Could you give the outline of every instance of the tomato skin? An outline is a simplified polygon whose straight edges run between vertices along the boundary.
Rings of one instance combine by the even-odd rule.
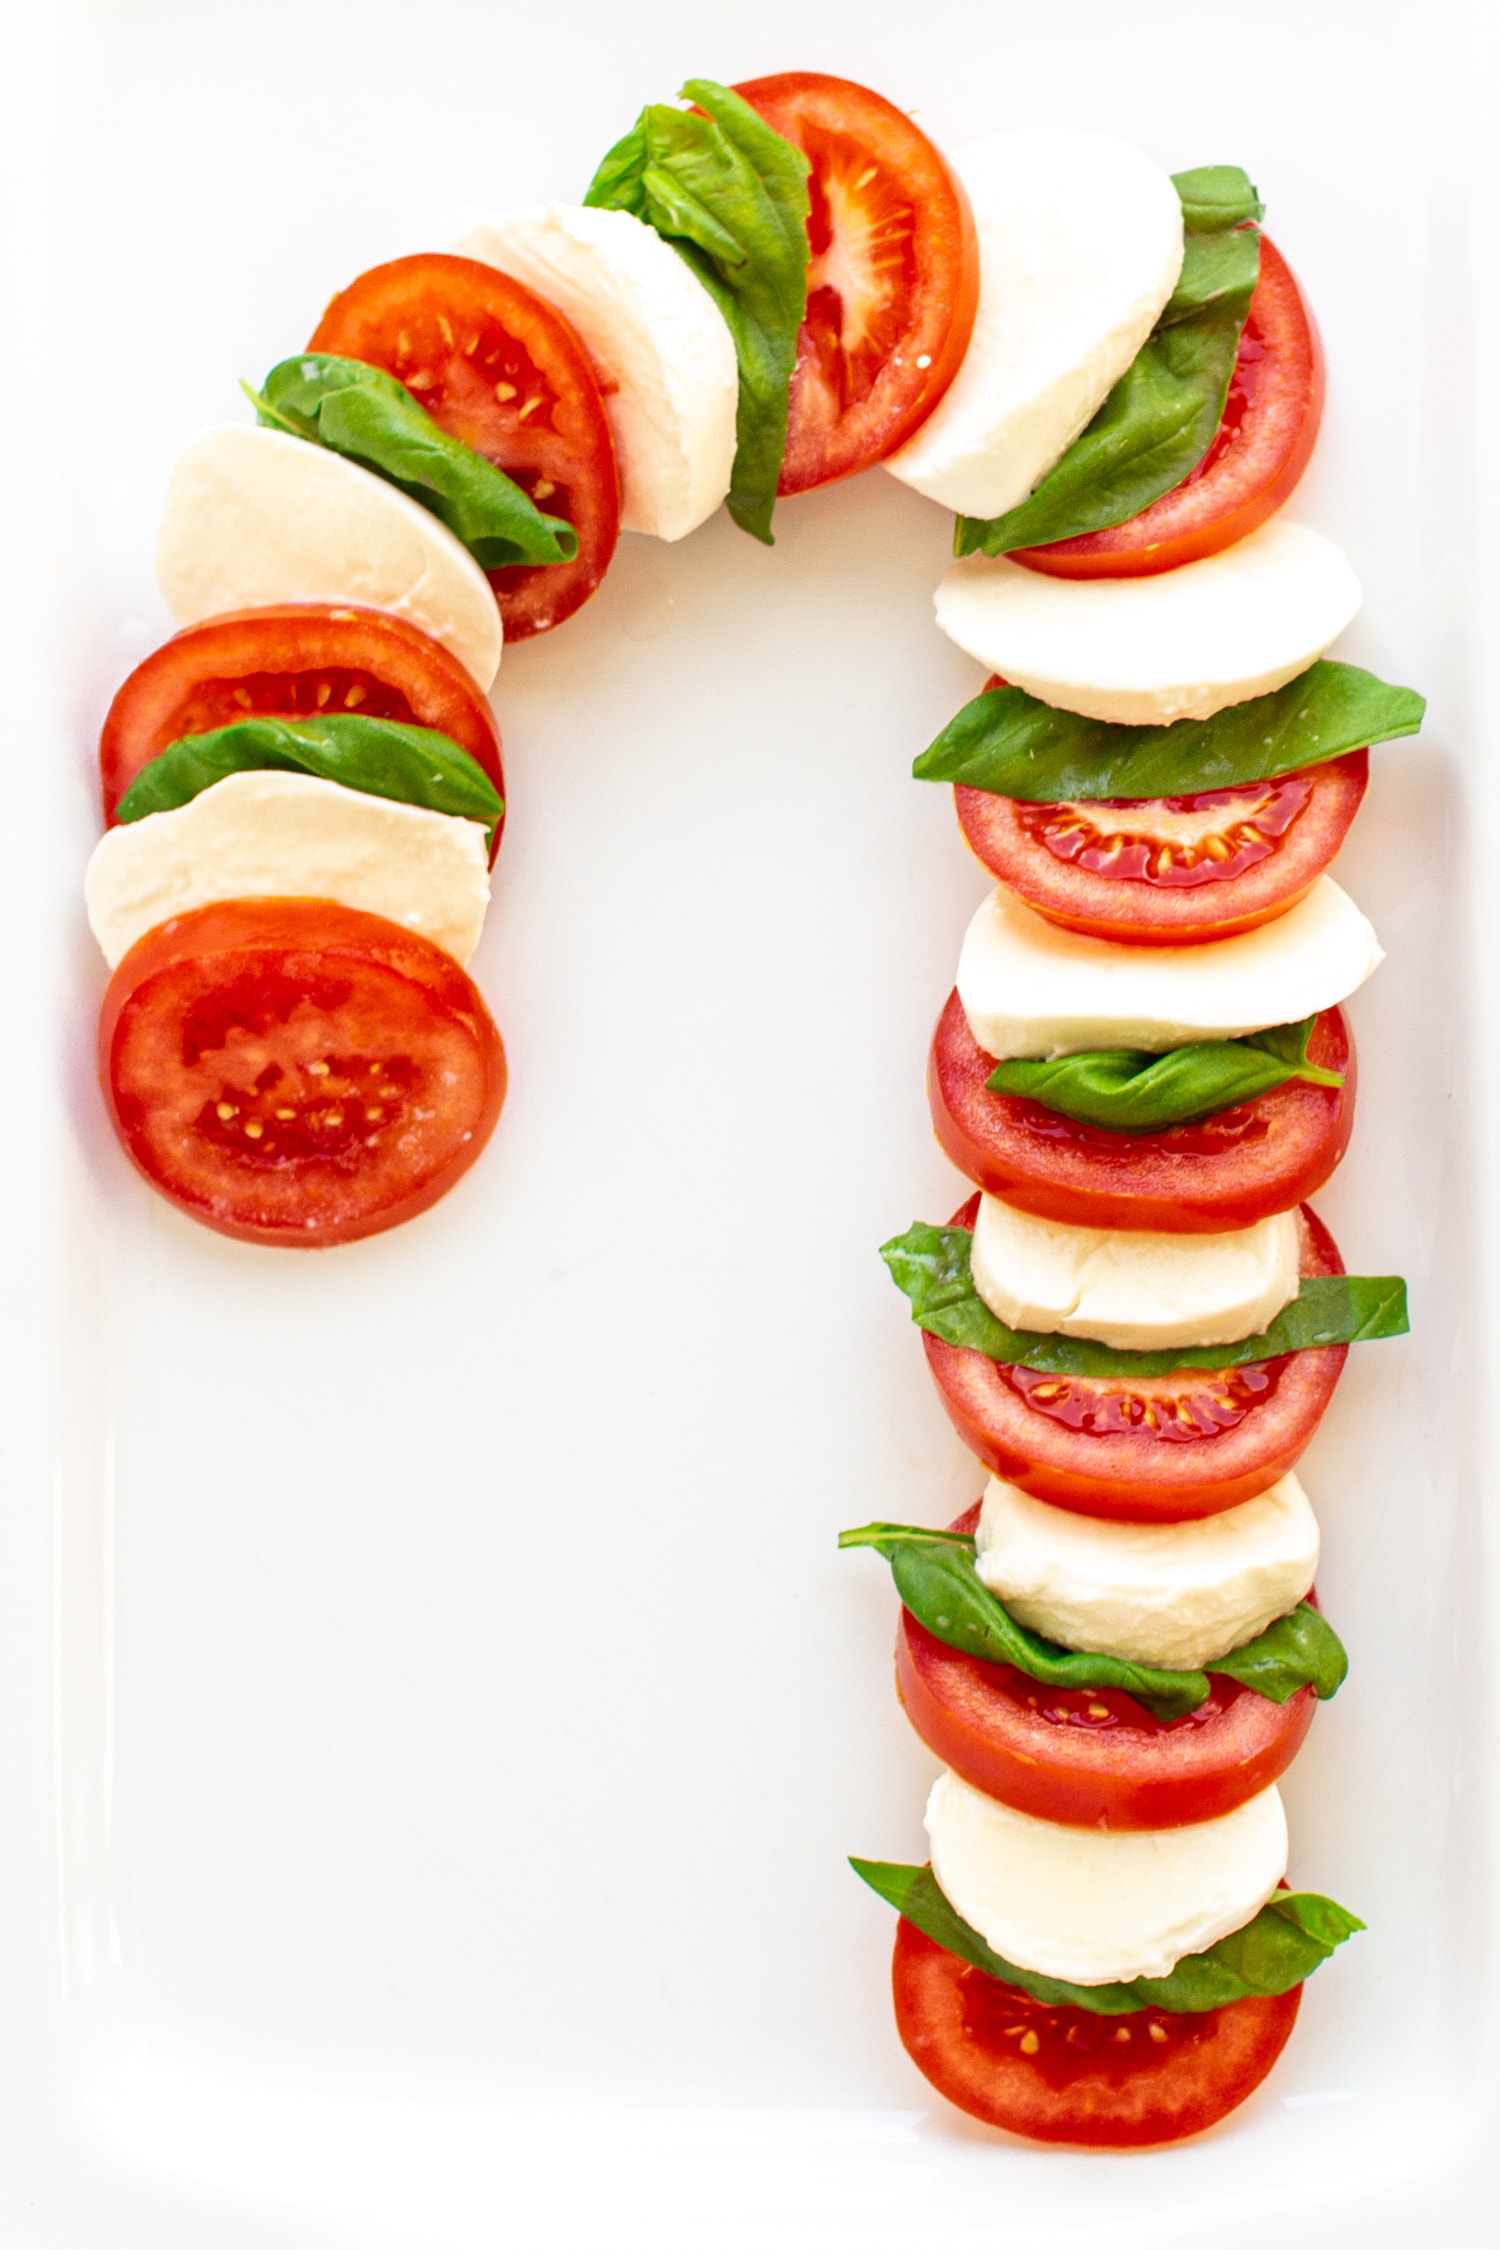
[[[1048,575],[1083,578],[1156,574],[1221,551],[1248,536],[1275,513],[1296,487],[1314,450],[1324,401],[1324,359],[1316,323],[1284,258],[1262,233],[1260,275],[1250,305],[1223,423],[1203,462],[1186,480],[1125,524],[1046,546],[1014,551],[1010,559]]]
[[[320,899],[251,900],[218,903],[169,920],[141,938],[116,968],[102,1004],[98,1042],[100,1081],[117,1137],[147,1181],[192,1218],[238,1240],[312,1249],[354,1240],[402,1223],[437,1201],[477,1159],[498,1119],[506,1088],[505,1052],[482,999],[459,965],[429,941],[378,917]]]
[[[1174,1442],[1139,1426],[1103,1432],[1084,1430],[1030,1402],[1040,1378],[1029,1378],[1030,1390],[1007,1379],[1016,1375],[975,1350],[952,1346],[923,1330],[928,1363],[948,1415],[965,1443],[993,1473],[1041,1499],[1082,1514],[1126,1521],[1163,1522],[1191,1520],[1221,1512],[1267,1489],[1296,1464],[1323,1416],[1347,1357],[1347,1345],[1308,1348],[1268,1362],[1257,1380],[1270,1384],[1228,1426],[1186,1442]],[[1233,1378],[1188,1372],[1175,1376],[1110,1385],[1058,1380],[1061,1394],[1128,1394],[1149,1399],[1233,1389]],[[1302,1207],[1303,1276],[1344,1271],[1336,1246],[1314,1213]],[[977,1196],[956,1213],[951,1224],[973,1227]]]
[[[306,717],[347,708],[441,731],[477,760],[502,797],[505,792],[499,738],[488,703],[463,665],[452,653],[408,621],[384,612],[343,606],[289,604],[214,616],[180,631],[136,666],[113,698],[100,738],[100,766],[106,823],[115,826],[117,802],[145,765],[174,741],[252,716]],[[338,689],[320,702],[318,692],[332,681]],[[497,826],[493,849],[498,849],[503,820]]]
[[[788,496],[857,472],[894,452],[925,421],[951,384],[967,350],[979,295],[978,243],[966,191],[943,157],[909,117],[885,98],[854,82],[813,72],[790,72],[742,83],[732,89],[811,161],[808,300],[790,392],[787,444],[778,490]],[[850,303],[851,276],[868,282],[863,302]]]
[[[1204,2014],[1175,2016],[1154,2008],[1124,2017],[1099,2017],[1084,2009],[1047,2007],[950,1954],[901,1918],[891,1968],[897,2031],[910,2058],[941,2095],[974,2118],[1032,2140],[1115,2149],[1157,2146],[1207,2130],[1244,2101],[1267,2076],[1288,2040],[1298,2013],[1302,1986],[1273,1998],[1253,1997]]]
[[[1368,780],[1368,749],[1360,749],[1267,786],[1300,785],[1306,800],[1267,855],[1234,876],[1178,887],[1104,873],[1055,854],[1035,831],[1038,817],[1054,811],[959,784],[953,793],[964,840],[984,865],[1037,912],[1064,928],[1131,944],[1180,945],[1217,940],[1260,926],[1294,907],[1334,859],[1363,800]],[[1153,836],[1152,816],[1160,804],[1196,808],[1227,792],[1206,792],[1180,799],[1083,806],[1083,820],[1103,833]]]
[[[578,554],[573,562],[489,571],[508,643],[548,631],[571,615],[597,590],[614,552],[619,532],[620,487],[613,442],[596,370],[580,337],[561,313],[526,286],[482,262],[445,253],[418,253],[365,271],[329,303],[306,348],[377,365],[404,382],[440,427],[495,463],[530,495],[545,513],[566,518],[578,531]]]
[[[975,1041],[955,990],[938,1021],[929,1060],[928,1095],[936,1136],[951,1161],[981,1188],[1036,1216],[1069,1224],[1179,1233],[1218,1232],[1240,1227],[1302,1203],[1329,1179],[1347,1149],[1354,1119],[1357,1073],[1353,1041],[1341,1009],[1323,1011],[1308,1043],[1313,1063],[1345,1074],[1342,1089],[1296,1080],[1200,1122],[1143,1134],[1112,1133],[1071,1120],[1034,1102],[990,1091],[986,1082],[996,1063]]]

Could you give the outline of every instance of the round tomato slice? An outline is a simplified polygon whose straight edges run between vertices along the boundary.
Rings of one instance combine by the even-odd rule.
[[[1069,1224],[1179,1233],[1217,1232],[1242,1227],[1301,1203],[1330,1177],[1348,1146],[1355,1109],[1356,1067],[1353,1043],[1341,1009],[1320,1014],[1309,1040],[1309,1061],[1345,1076],[1341,1089],[1296,1080],[1198,1121],[1144,1134],[1112,1132],[1079,1122],[1032,1100],[996,1093],[986,1085],[996,1061],[975,1042],[956,990],[939,1018],[929,1059],[928,1094],[936,1136],[950,1159],[981,1188],[1034,1215]]]
[[[435,729],[472,755],[504,797],[499,737],[488,704],[465,668],[451,652],[406,620],[375,610],[317,605],[283,605],[219,615],[183,629],[135,668],[115,695],[101,732],[100,763],[106,821],[113,826],[119,799],[145,765],[176,740],[256,716],[299,718],[351,712]]]
[[[1216,553],[1241,540],[1263,523],[1288,499],[1310,460],[1320,424],[1324,395],[1324,364],[1318,330],[1288,265],[1267,237],[1262,234],[1259,281],[1252,296],[1220,428],[1203,460],[1188,478],[1135,517],[1109,529],[1013,553],[1011,559],[1048,575],[1082,578],[1155,574]]]
[[[99,1028],[99,1074],[118,1137],[147,1180],[194,1219],[240,1239],[291,1247],[321,1247],[396,1226],[436,1202],[474,1162],[495,1127],[507,1076],[500,1037],[477,990],[454,960],[428,941],[381,918],[320,899],[251,900],[217,904],[174,918],[141,937],[115,970],[104,999]]]
[[[976,857],[1029,905],[1054,923],[1090,935],[1137,944],[1181,945],[1225,938],[1272,920],[1297,903],[1334,859],[1364,796],[1368,779],[1368,749],[1359,749],[1335,760],[1256,784],[1156,800],[1031,803],[960,785],[954,792],[960,827]]]
[[[924,1330],[923,1342],[944,1406],[963,1440],[994,1473],[1033,1495],[1078,1513],[1129,1521],[1184,1521],[1218,1513],[1265,1490],[1295,1465],[1326,1409],[1347,1356],[1347,1345],[1316,1347],[1224,1371],[1188,1369],[1155,1378],[1064,1378],[996,1362],[977,1350],[955,1347]],[[1344,1269],[1333,1241],[1311,1210],[1301,1208],[1302,1275],[1341,1273]],[[975,1196],[950,1223],[972,1228],[979,1200]]]
[[[909,2056],[940,2094],[973,2117],[1030,2139],[1102,2148],[1148,2147],[1186,2138],[1218,2123],[1249,2096],[1273,2068],[1295,2024],[1302,1987],[1274,1997],[1252,1997],[1203,2014],[1187,2015],[1151,2008],[1123,2016],[1101,2016],[1083,2008],[1047,2006],[947,1952],[905,1920],[899,1921],[893,1961],[893,1994],[898,2032]]]
[[[1224,1815],[1275,1781],[1291,1764],[1311,1725],[1316,1699],[1309,1685],[1280,1706],[1225,1675],[1211,1675],[1211,1695],[1194,1713],[1165,1724],[1119,1689],[1050,1689],[1010,1665],[988,1662],[947,1645],[903,1608],[896,1643],[896,1689],[912,1727],[943,1763],[981,1791],[1032,1816],[1066,1825],[1120,1829],[1153,1829],[1192,1824]],[[977,1503],[949,1528],[971,1535],[980,1512]]]
[[[398,259],[365,272],[330,302],[307,348],[359,360],[398,377],[443,429],[495,463],[548,514],[567,519],[578,532],[578,554],[572,562],[489,571],[508,642],[547,631],[574,613],[600,584],[617,544],[621,495],[612,439],[597,375],[582,341],[564,316],[523,284],[480,262],[443,253],[424,253]]]
[[[811,162],[808,292],[790,393],[787,441],[778,490],[791,495],[862,470],[896,450],[926,419],[951,383],[968,347],[977,303],[979,274],[977,240],[966,192],[941,155],[904,112],[863,86],[823,74],[796,71],[740,84],[733,89]]]

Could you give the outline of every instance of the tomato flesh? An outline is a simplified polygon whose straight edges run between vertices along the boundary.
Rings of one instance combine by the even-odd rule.
[[[578,554],[572,562],[489,571],[508,642],[546,632],[575,612],[601,583],[618,539],[621,489],[601,386],[584,344],[564,316],[523,284],[476,260],[426,252],[396,260],[365,272],[330,302],[307,347],[380,367],[401,380],[443,429],[495,463],[548,514],[566,519],[578,533]]]
[[[955,990],[939,1018],[929,1059],[928,1092],[935,1133],[949,1158],[981,1188],[1034,1215],[1070,1224],[1178,1233],[1217,1232],[1242,1227],[1303,1202],[1331,1176],[1348,1147],[1354,1116],[1357,1076],[1353,1042],[1341,1009],[1328,1009],[1317,1020],[1309,1041],[1309,1060],[1345,1076],[1341,1089],[1295,1080],[1202,1120],[1141,1134],[1111,1132],[1072,1119],[1035,1101],[994,1092],[986,1085],[996,1061],[976,1043]]]
[[[1311,1725],[1316,1699],[1310,1686],[1279,1705],[1210,1670],[1210,1697],[1194,1712],[1176,1721],[1162,1722],[1119,1689],[1050,1689],[1012,1666],[987,1661],[946,1645],[903,1608],[896,1643],[896,1690],[912,1727],[944,1764],[985,1793],[1034,1817],[1067,1825],[1116,1829],[1153,1829],[1197,1823],[1227,1813],[1275,1781],[1290,1766]],[[981,1508],[977,1503],[949,1528],[972,1536]]]
[[[1323,356],[1316,326],[1289,267],[1268,237],[1261,235],[1260,275],[1251,300],[1221,426],[1207,454],[1190,476],[1134,518],[1110,529],[1013,553],[1011,559],[1045,574],[1074,578],[1156,574],[1218,552],[1243,539],[1275,513],[1293,491],[1312,455],[1325,398]]]
[[[318,605],[282,605],[215,616],[181,631],[138,665],[116,693],[101,733],[100,764],[106,822],[114,826],[118,801],[146,764],[177,740],[255,716],[298,718],[352,712],[436,729],[476,759],[503,798],[504,784],[499,739],[488,704],[465,668],[451,652],[406,620],[374,610]]]
[[[806,154],[811,166],[808,293],[790,392],[787,443],[778,490],[788,496],[846,476],[885,458],[915,432],[950,386],[968,347],[978,296],[978,244],[967,195],[940,153],[903,112],[864,86],[819,73],[793,72],[742,83],[734,88],[776,131]]]
[[[102,1005],[99,1033],[99,1074],[118,1137],[147,1180],[194,1219],[240,1239],[293,1247],[321,1247],[385,1230],[435,1203],[476,1159],[498,1120],[506,1083],[502,1044],[479,993],[457,963],[430,942],[380,918],[320,899],[236,900],[174,918],[142,937],[115,970]]]
[[[963,1440],[995,1474],[1038,1497],[1078,1513],[1128,1521],[1185,1521],[1218,1513],[1265,1490],[1296,1464],[1325,1412],[1347,1355],[1347,1345],[1308,1348],[1261,1363],[1220,1371],[1186,1369],[1157,1378],[1101,1379],[1047,1375],[998,1363],[976,1350],[954,1347],[924,1330],[923,1345],[944,1406]],[[1333,1239],[1305,1205],[1300,1212],[1303,1276],[1343,1272]],[[979,1202],[975,1196],[954,1216],[953,1224],[972,1228]]]
[[[1137,944],[1181,945],[1224,938],[1263,924],[1296,905],[1335,857],[1366,792],[1369,750],[1359,749],[1335,760],[1267,782],[1164,799],[1043,804],[1026,802],[959,785],[954,802],[965,840],[985,866],[1035,910],[1055,923],[1085,934]]]
[[[1301,1986],[1274,1997],[1254,1997],[1192,2016],[1151,2008],[1124,2016],[1099,2016],[1083,2008],[1047,2006],[958,1959],[903,1919],[898,1924],[892,1971],[896,2023],[903,2045],[918,2069],[949,2102],[986,2123],[1035,2140],[1102,2148],[1148,2147],[1182,2139],[1212,2127],[1244,2101],[1267,2076],[1287,2042],[1299,2011]]]

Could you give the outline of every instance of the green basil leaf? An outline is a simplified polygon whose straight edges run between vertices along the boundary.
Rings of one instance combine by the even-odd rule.
[[[1306,1348],[1391,1337],[1408,1332],[1405,1282],[1398,1277],[1324,1276],[1303,1278],[1298,1295],[1262,1332],[1237,1342],[1146,1351],[1120,1350],[1092,1340],[1014,1330],[999,1320],[974,1290],[970,1266],[971,1230],[918,1224],[880,1249],[894,1280],[913,1305],[912,1320],[954,1347],[976,1350],[998,1362],[1047,1373],[1097,1379],[1153,1377],[1192,1368],[1215,1370],[1258,1363]]]
[[[263,425],[278,428],[346,456],[398,487],[448,526],[485,571],[521,564],[541,565],[574,560],[578,550],[577,530],[563,519],[542,514],[524,491],[489,460],[441,429],[405,386],[387,372],[352,359],[308,353],[274,366],[259,393],[244,385]]]
[[[1069,1650],[1025,1628],[976,1575],[974,1541],[965,1535],[897,1524],[875,1523],[839,1534],[840,1549],[867,1545],[888,1559],[902,1604],[937,1640],[984,1661],[1009,1664],[1043,1684],[1066,1689],[1114,1688],[1130,1695],[1164,1723],[1185,1716],[1203,1703],[1210,1691],[1209,1673],[1224,1673],[1280,1705],[1309,1683],[1324,1701],[1334,1694],[1347,1673],[1347,1658],[1338,1636],[1306,1602],[1223,1659],[1197,1670],[1150,1666],[1091,1652]]]
[[[1152,800],[1250,784],[1314,766],[1370,744],[1419,732],[1425,709],[1424,698],[1346,663],[1321,660],[1282,688],[1222,710],[1206,720],[1179,720],[1167,726],[1122,726],[1061,711],[1013,686],[983,691],[962,709],[913,765],[915,778],[970,786],[1020,801],[1046,803]]]
[[[767,544],[786,440],[789,388],[807,296],[809,161],[731,90],[710,80],[691,79],[680,90],[705,115],[653,104],[603,160],[584,199],[589,206],[624,209],[653,227],[682,256],[723,313],[735,345],[739,374],[737,448],[727,506],[736,524]]]
[[[1248,1924],[1203,1951],[1183,1957],[1166,1977],[1098,1985],[1077,1985],[1018,1968],[1001,1958],[951,1906],[930,1868],[850,1858],[853,1871],[905,1918],[940,1946],[992,1977],[1050,2006],[1076,2006],[1100,2015],[1124,2015],[1153,2007],[1169,2013],[1201,2013],[1250,1997],[1278,1996],[1304,1981],[1348,1938],[1366,1926],[1331,1899],[1315,1893],[1277,1892]]]
[[[989,1089],[1008,1096],[1032,1100],[1083,1123],[1118,1133],[1149,1133],[1198,1119],[1251,1100],[1295,1078],[1332,1088],[1343,1085],[1343,1075],[1307,1063],[1307,1046],[1317,1017],[1235,1040],[1191,1043],[1161,1055],[1129,1049],[1090,1050],[1046,1060],[1001,1061],[985,1082]]]
[[[1259,274],[1259,238],[1245,215],[1262,207],[1246,175],[1236,167],[1209,167],[1175,179],[1184,209],[1184,259],[1178,282],[1146,341],[1087,426],[1024,501],[998,518],[956,520],[954,552],[997,555],[1105,529],[1129,520],[1182,482],[1204,458],[1221,424],[1248,308]]]
[[[297,771],[368,794],[483,823],[489,843],[504,803],[475,759],[439,731],[393,721],[344,713],[297,719],[252,717],[172,743],[143,768],[119,800],[116,818],[124,824],[179,807],[233,773],[258,770]]]

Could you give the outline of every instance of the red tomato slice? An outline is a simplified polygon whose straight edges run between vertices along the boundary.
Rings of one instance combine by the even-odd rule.
[[[1083,1514],[1130,1521],[1181,1521],[1216,1514],[1270,1487],[1300,1459],[1330,1400],[1348,1352],[1344,1345],[1309,1348],[1261,1363],[1216,1372],[1190,1369],[1157,1378],[1103,1379],[1053,1376],[995,1362],[976,1350],[954,1347],[924,1330],[923,1342],[944,1406],[963,1440],[995,1474],[1038,1497]],[[1319,1219],[1303,1206],[1301,1273],[1306,1276],[1344,1271],[1337,1249]],[[954,1214],[953,1224],[972,1228],[978,1197]]]
[[[1133,519],[1106,530],[1014,553],[1012,559],[1045,574],[1074,578],[1155,574],[1218,552],[1239,541],[1269,519],[1291,494],[1311,458],[1320,422],[1324,396],[1324,365],[1317,328],[1289,267],[1269,239],[1261,235],[1260,277],[1253,293],[1220,429],[1204,458],[1188,478]]]
[[[1290,1766],[1310,1727],[1317,1698],[1308,1686],[1280,1706],[1224,1675],[1213,1676],[1209,1700],[1185,1718],[1163,1724],[1130,1696],[1112,1689],[1049,1689],[1012,1666],[985,1661],[943,1643],[903,1608],[896,1643],[896,1689],[911,1725],[942,1762],[985,1793],[1035,1817],[1068,1825],[1114,1829],[1155,1829],[1195,1823],[1227,1813],[1275,1781]],[[951,1529],[972,1534],[980,1512],[978,1503],[956,1520]]]
[[[497,464],[545,513],[564,518],[578,530],[579,548],[574,562],[490,571],[508,642],[547,631],[574,613],[601,583],[619,537],[620,488],[613,444],[598,378],[583,342],[563,315],[524,285],[477,260],[425,252],[369,269],[330,302],[307,347],[384,368],[407,386],[442,428]]]
[[[318,898],[219,903],[170,920],[140,938],[114,972],[101,1009],[98,1053],[101,1082],[121,1144],[149,1182],[192,1217],[240,1239],[291,1247],[321,1247],[384,1230],[418,1214],[444,1194],[478,1157],[497,1121],[507,1084],[503,1048],[480,994],[452,958],[425,939],[381,918]]]
[[[375,610],[310,605],[284,605],[218,615],[184,629],[145,659],[126,679],[112,702],[101,736],[100,763],[106,821],[113,826],[118,800],[147,763],[174,741],[252,716],[299,718],[346,711],[434,728],[470,753],[504,797],[499,738],[488,704],[465,668],[451,652],[406,620]]]
[[[1099,2016],[1079,2007],[1049,2007],[958,1959],[903,1919],[898,1924],[893,1963],[893,1994],[898,2032],[909,2056],[940,2094],[973,2117],[1031,2139],[1102,2148],[1148,2147],[1182,2139],[1215,2125],[1249,2096],[1273,2068],[1295,2024],[1302,1987],[1272,1998],[1253,1997],[1204,2014],[1183,2015],[1152,2008],[1122,2017]]]
[[[977,304],[979,271],[977,241],[966,192],[939,152],[904,113],[879,95],[851,81],[811,72],[791,72],[740,84],[733,89],[810,160],[808,300],[791,384],[787,444],[778,490],[788,496],[848,475],[883,459],[915,432],[949,387],[967,350]]]
[[[1136,944],[1182,945],[1227,937],[1274,919],[1297,903],[1334,859],[1366,792],[1369,750],[1359,749],[1333,761],[1261,783],[1164,799],[1035,804],[960,785],[953,791],[961,830],[978,859],[1032,907],[1054,923],[1091,935]]]
[[[1216,1232],[1244,1226],[1303,1202],[1330,1177],[1348,1146],[1355,1109],[1356,1061],[1346,1019],[1337,1007],[1321,1014],[1309,1040],[1309,1060],[1345,1075],[1342,1089],[1296,1080],[1200,1121],[1142,1134],[1115,1133],[1080,1123],[1036,1102],[990,1091],[986,1082],[996,1063],[974,1040],[955,990],[938,1022],[929,1059],[928,1093],[936,1136],[950,1159],[983,1189],[1039,1217],[1074,1224],[1179,1233]]]

